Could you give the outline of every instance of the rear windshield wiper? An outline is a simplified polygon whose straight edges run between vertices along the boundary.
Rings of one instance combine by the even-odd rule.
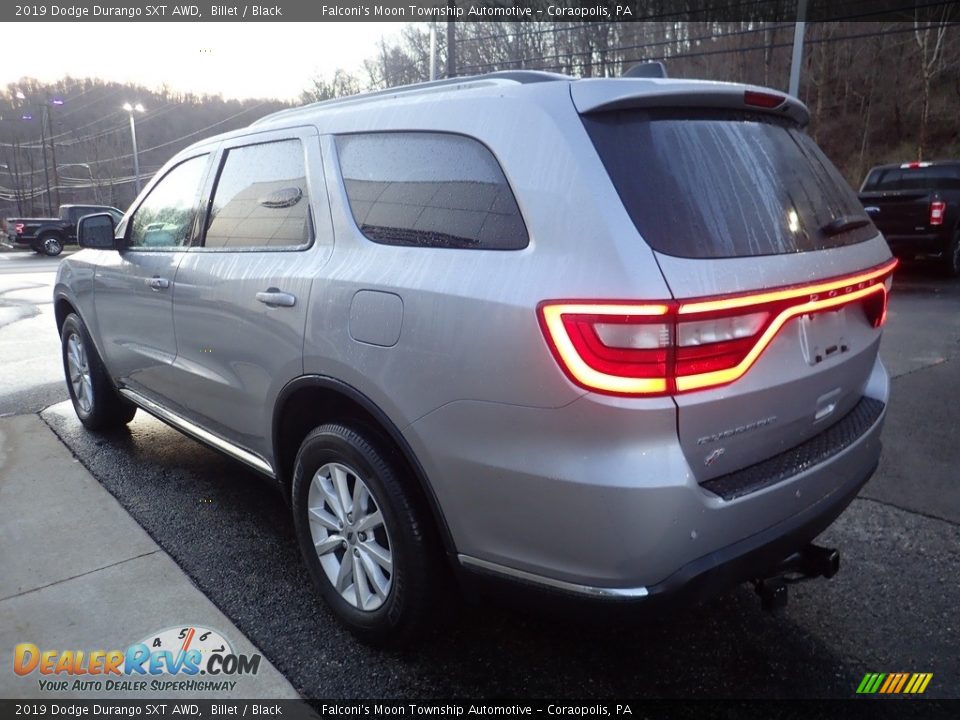
[[[823,233],[828,236],[833,236],[871,224],[871,218],[864,216],[849,216],[845,215],[834,219],[820,228]]]

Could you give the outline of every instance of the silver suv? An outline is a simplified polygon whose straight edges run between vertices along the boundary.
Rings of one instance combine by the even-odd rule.
[[[659,598],[702,597],[750,580],[774,603],[785,575],[831,575],[837,554],[809,544],[850,502],[877,465],[889,378],[877,356],[894,259],[849,187],[803,129],[808,113],[796,99],[748,85],[662,79],[592,79],[519,72],[443,81],[287,110],[183,150],[159,171],[115,228],[109,215],[85,217],[79,234],[84,250],[62,262],[53,293],[70,396],[81,422],[95,432],[128,423],[138,407],[263,474],[288,496],[304,560],[335,614],[367,642],[412,640],[426,627],[450,577],[509,579],[559,595],[653,606]]]

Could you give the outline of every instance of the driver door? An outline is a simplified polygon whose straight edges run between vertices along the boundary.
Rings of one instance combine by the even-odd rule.
[[[202,187],[209,167],[210,153],[206,152],[185,159],[170,168],[153,185],[136,208],[125,219],[117,231],[123,239],[118,252],[105,253],[97,269],[94,282],[94,303],[102,338],[106,364],[119,384],[152,398],[162,399],[169,397],[171,388],[171,368],[177,352],[174,330],[172,301],[177,270],[196,232],[196,222]]]

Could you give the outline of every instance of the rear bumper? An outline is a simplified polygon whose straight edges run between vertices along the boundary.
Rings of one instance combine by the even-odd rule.
[[[663,581],[647,587],[619,588],[600,588],[561,583],[489,564],[460,556],[463,569],[473,575],[471,579],[493,585],[523,585],[522,590],[535,594],[549,592],[568,601],[580,602],[588,600],[640,605],[645,609],[675,608],[679,604],[695,603],[723,593],[744,582],[769,576],[782,560],[807,545],[835,521],[849,505],[876,470],[876,465],[840,486],[832,493],[788,520],[689,562]]]
[[[9,233],[3,236],[3,244],[9,248],[18,249],[31,249],[36,240],[34,237],[26,238]]]
[[[649,588],[648,595],[651,600],[662,599],[698,601],[725,591],[743,582],[768,576],[784,558],[801,549],[828,528],[849,505],[877,469],[875,464],[859,476],[854,476],[830,494],[788,520],[700,558],[685,565],[665,580]]]
[[[945,252],[951,239],[950,233],[945,230],[938,232],[905,235],[891,234],[884,234],[892,253],[900,259],[909,260],[928,257],[939,257]]]

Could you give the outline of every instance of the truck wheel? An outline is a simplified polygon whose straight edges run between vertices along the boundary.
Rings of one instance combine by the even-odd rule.
[[[444,583],[441,552],[426,510],[410,490],[411,485],[391,453],[383,451],[375,436],[365,430],[329,423],[315,429],[304,439],[296,459],[292,487],[292,504],[295,528],[303,558],[316,585],[338,619],[363,642],[379,645],[400,646],[421,638],[436,622],[438,602]]]
[[[61,239],[55,235],[45,235],[40,238],[42,250],[45,255],[52,257],[59,255],[63,249],[63,244]]]
[[[64,322],[61,333],[62,347],[62,358],[68,391],[77,416],[86,428],[94,431],[107,430],[119,427],[130,422],[136,413],[136,407],[119,396],[113,387],[103,364],[84,324],[77,314],[70,313]]]
[[[958,228],[950,245],[948,246],[944,260],[943,270],[946,276],[950,278],[955,278],[960,277],[960,228]]]

